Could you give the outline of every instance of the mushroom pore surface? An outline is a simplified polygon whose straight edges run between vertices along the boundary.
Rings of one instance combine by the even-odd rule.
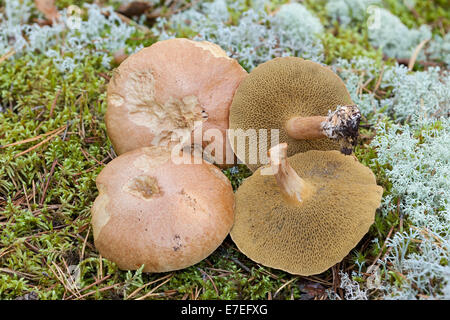
[[[285,57],[274,59],[260,65],[251,71],[247,78],[243,80],[236,91],[230,111],[230,129],[241,130],[229,133],[229,140],[238,158],[249,166],[253,171],[261,165],[265,163],[259,159],[252,161],[249,155],[251,149],[250,145],[261,143],[257,139],[259,129],[269,130],[267,134],[268,145],[270,145],[271,138],[270,129],[279,129],[279,143],[288,142],[288,156],[310,150],[340,150],[339,142],[328,138],[298,139],[288,135],[287,125],[289,120],[298,117],[302,117],[313,120],[309,117],[326,117],[329,111],[333,111],[339,106],[345,106],[354,105],[343,81],[331,70],[317,63],[295,57]],[[238,148],[238,139],[245,139],[245,148]],[[320,133],[310,132],[312,136],[316,136]],[[231,137],[233,133],[237,138]],[[313,121],[307,121],[306,125]]]
[[[219,46],[205,41],[200,42],[179,38],[160,41],[130,56],[116,69],[108,86],[107,95],[108,106],[105,117],[107,132],[117,154],[121,154],[140,147],[173,145],[181,142],[189,145],[194,144],[194,131],[199,131],[201,137],[207,129],[216,129],[223,142],[220,146],[223,156],[228,150],[232,154],[226,135],[230,107],[234,93],[240,82],[247,74],[237,61],[228,57]],[[212,150],[213,159],[221,165],[225,159],[216,159],[216,150]],[[213,138],[198,142],[204,147],[212,142]]]
[[[261,167],[250,177],[245,180],[236,193],[236,203],[235,222],[231,231],[231,237],[241,251],[251,259],[266,266],[283,270],[293,274],[308,275],[321,273],[342,260],[367,232],[374,220],[375,212],[381,202],[382,188],[376,184],[375,177],[371,170],[358,162],[354,156],[346,156],[337,151],[322,151],[312,150],[305,153],[300,153],[288,158],[289,164],[303,181],[301,202],[287,201],[274,175],[260,175],[261,171],[271,168],[267,166]]]
[[[212,253],[222,242],[230,231],[234,217],[234,197],[231,185],[220,169],[200,159],[201,164],[176,164],[171,161],[170,151],[161,147],[148,147],[134,150],[121,155],[109,163],[101,172],[96,180],[99,194],[92,208],[92,218],[95,246],[104,257],[116,263],[120,269],[133,270],[140,268],[144,264],[144,272],[163,272],[185,268],[202,260]]]

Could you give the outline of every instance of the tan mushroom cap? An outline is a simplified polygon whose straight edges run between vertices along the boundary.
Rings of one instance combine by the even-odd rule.
[[[294,175],[302,181],[302,185],[298,185],[302,198],[301,202],[287,200],[286,194],[279,185],[275,175],[261,175],[261,171],[271,169],[267,166],[261,167],[250,177],[245,180],[236,193],[236,203],[235,222],[231,232],[231,237],[241,251],[251,259],[266,266],[305,276],[321,273],[342,260],[367,232],[374,221],[375,212],[381,202],[382,188],[376,184],[375,177],[371,170],[361,164],[352,156],[346,156],[337,151],[321,151],[314,150],[292,156],[288,160]],[[281,173],[289,175],[289,170],[282,168]],[[292,185],[284,187],[293,190]],[[291,182],[296,179],[289,178]]]
[[[146,147],[127,152],[108,163],[98,176],[96,181],[99,194],[91,208],[95,246],[104,257],[116,263],[120,269],[133,270],[140,268],[144,264],[144,272],[165,272],[184,268],[200,262],[214,251],[222,242],[230,231],[234,217],[234,194],[229,180],[217,167],[198,158],[200,164],[176,164],[170,160],[171,153],[167,149],[160,147]]]
[[[339,150],[339,142],[326,138],[313,139],[307,138],[300,140],[289,135],[286,129],[288,121],[296,117],[304,117],[311,121],[305,121],[305,125],[320,123],[315,120],[328,115],[328,111],[333,111],[339,106],[354,105],[343,81],[331,70],[317,63],[295,57],[284,57],[274,59],[264,63],[252,70],[247,78],[243,80],[236,91],[230,111],[230,129],[243,130],[255,129],[257,134],[259,129],[279,129],[279,143],[287,142],[289,146],[288,151],[288,156],[301,152],[305,152],[309,150]],[[233,149],[240,160],[248,165],[253,171],[262,164],[266,164],[258,159],[258,163],[250,163],[249,150],[249,139],[246,139],[245,149],[238,149],[236,145],[238,140],[230,136]],[[269,146],[271,139],[269,130],[267,137]],[[252,141],[256,144],[256,137],[252,137]],[[235,135],[243,137],[243,133]]]
[[[194,131],[196,123],[203,124],[203,133],[199,128],[200,138],[207,129],[217,129],[223,141],[222,149],[224,159],[227,150],[233,157],[234,155],[227,141],[226,130],[228,126],[229,109],[236,89],[247,73],[236,60],[229,58],[219,46],[205,41],[201,42],[178,38],[158,42],[130,56],[117,68],[108,86],[107,95],[107,109],[105,118],[108,135],[118,155],[145,146],[163,146],[176,143],[191,136],[191,145],[194,144]],[[212,158],[220,164],[226,162],[215,158],[215,149]],[[212,141],[203,141],[202,147],[206,147]],[[173,137],[176,142],[172,142]]]

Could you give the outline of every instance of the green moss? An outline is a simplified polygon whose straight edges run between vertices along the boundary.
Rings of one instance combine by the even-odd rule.
[[[324,47],[325,61],[326,64],[330,64],[338,58],[342,58],[348,60],[350,60],[358,56],[364,56],[381,62],[383,55],[381,50],[376,50],[369,44],[366,29],[359,31],[356,29],[348,29],[340,28],[337,24],[329,31],[320,36]]]
[[[70,6],[71,5],[75,5],[81,7],[86,3],[94,3],[94,1],[90,0],[87,1],[83,0],[56,0],[55,3],[55,5],[59,8],[66,8]],[[105,0],[104,2],[106,2]]]

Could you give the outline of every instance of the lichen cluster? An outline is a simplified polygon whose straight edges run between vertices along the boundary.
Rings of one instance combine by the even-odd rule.
[[[449,114],[450,107],[449,42],[450,15],[446,0],[422,1],[367,0],[305,1],[288,4],[284,1],[231,1],[227,0],[193,1],[175,12],[162,1],[149,1],[161,14],[156,19],[143,16],[126,19],[115,13],[122,1],[55,1],[62,17],[60,23],[50,25],[36,24],[45,18],[31,0],[0,0],[0,299],[134,299],[142,297],[152,299],[304,299],[319,298],[342,299],[450,299],[450,222],[449,211],[450,151]],[[373,171],[384,190],[383,203],[369,232],[348,257],[331,269],[317,276],[297,277],[253,263],[240,253],[229,238],[207,260],[184,270],[163,274],[119,271],[116,265],[101,257],[94,246],[90,218],[90,209],[96,196],[95,179],[101,170],[115,155],[105,132],[106,86],[118,64],[114,58],[117,52],[132,53],[157,41],[171,37],[184,37],[215,42],[249,71],[261,63],[280,56],[298,56],[328,65],[343,79],[354,102],[359,105],[363,115],[360,138],[355,153],[359,160]],[[243,164],[223,171],[236,189],[250,173]],[[414,57],[415,64],[407,67],[421,41],[423,46]],[[69,4],[77,4],[81,14],[69,10]],[[376,29],[377,16],[381,22]]]

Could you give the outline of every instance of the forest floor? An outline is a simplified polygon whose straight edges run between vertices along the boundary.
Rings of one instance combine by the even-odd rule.
[[[287,10],[282,9],[288,1],[148,1],[146,6],[124,6],[118,1],[55,1],[56,9],[44,10],[30,0],[0,0],[0,299],[376,299],[399,298],[409,299],[450,298],[450,204],[450,121],[450,77],[448,71],[450,60],[450,9],[447,1],[367,1],[361,0],[303,1]],[[115,155],[105,130],[106,88],[121,54],[130,54],[159,40],[174,36],[208,40],[221,46],[249,72],[258,64],[282,55],[298,56],[328,65],[344,80],[353,99],[361,108],[363,115],[361,134],[355,153],[359,160],[373,171],[384,190],[383,201],[370,230],[344,260],[320,275],[302,277],[259,265],[241,254],[229,236],[210,257],[195,265],[175,272],[158,274],[119,270],[115,264],[100,256],[94,245],[90,209],[97,195],[95,180],[100,171]],[[244,164],[223,171],[235,189],[252,173]],[[59,16],[59,24],[50,20]]]

